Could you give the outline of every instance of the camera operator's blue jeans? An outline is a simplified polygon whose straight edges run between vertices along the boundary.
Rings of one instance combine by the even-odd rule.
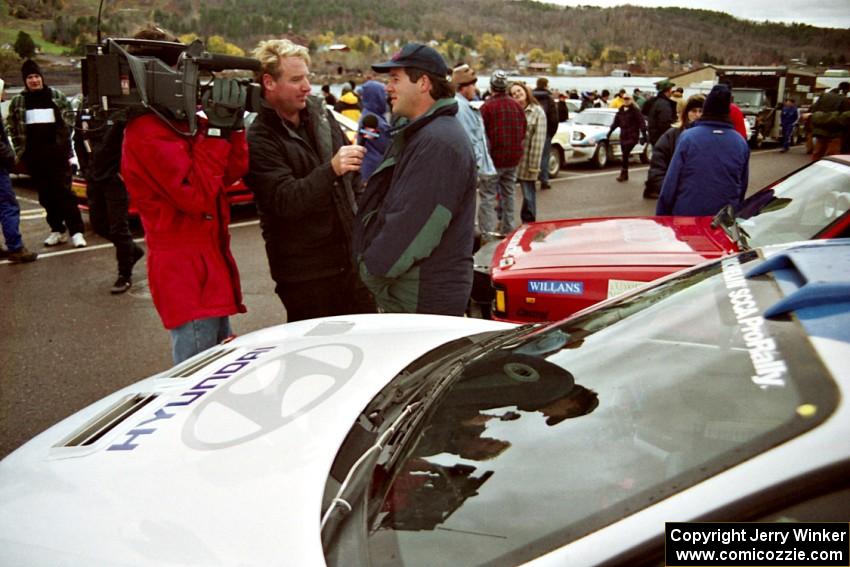
[[[209,348],[218,344],[232,334],[229,317],[215,317],[211,318],[194,320],[174,329],[170,330],[173,359],[175,364],[179,363]]]

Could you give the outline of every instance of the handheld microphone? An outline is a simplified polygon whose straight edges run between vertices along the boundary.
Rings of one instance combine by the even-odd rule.
[[[377,131],[379,124],[377,116],[373,114],[368,114],[363,118],[362,127],[358,132],[366,139],[374,140],[380,137],[379,131]]]

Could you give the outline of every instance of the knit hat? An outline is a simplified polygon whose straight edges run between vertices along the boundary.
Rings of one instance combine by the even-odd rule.
[[[689,97],[680,114],[679,119],[675,125],[678,126],[690,126],[693,122],[690,120],[688,115],[691,110],[704,108],[705,96],[701,94],[697,94]]]
[[[490,86],[492,91],[497,92],[503,92],[507,90],[508,86],[508,81],[507,74],[502,70],[494,70],[490,78]]]
[[[729,117],[731,98],[731,92],[728,86],[723,84],[719,84],[714,86],[706,98],[703,107],[703,119],[729,121]]]
[[[35,74],[40,75],[43,79],[43,74],[38,64],[33,60],[27,58],[22,65],[21,70],[22,78],[24,82],[29,75]]]
[[[683,111],[686,114],[692,110],[698,108],[703,108],[705,101],[705,96],[697,94],[699,95],[694,95],[688,98]]]

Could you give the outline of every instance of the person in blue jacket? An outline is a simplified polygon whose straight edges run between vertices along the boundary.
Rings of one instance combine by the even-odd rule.
[[[681,134],[662,186],[656,212],[660,216],[712,216],[729,203],[737,210],[746,194],[749,170],[749,149],[745,140],[737,133],[729,117],[731,91],[727,85],[715,85],[705,100],[702,117],[690,128]]]
[[[781,151],[783,153],[787,152],[790,147],[793,130],[799,119],[799,112],[794,100],[789,98],[785,100],[780,116],[783,142],[783,147]]]
[[[407,45],[389,61],[371,67],[377,72],[391,74],[387,87],[394,116],[407,119],[404,125],[393,130],[391,146],[370,178],[360,202],[354,233],[354,258],[362,280],[373,294],[381,312],[424,313],[463,316],[472,288],[476,173],[475,156],[467,135],[456,117],[458,108],[453,89],[447,79],[448,69],[442,57],[431,47],[415,43]]]
[[[381,161],[390,141],[390,126],[385,117],[387,110],[387,97],[385,88],[383,84],[374,80],[369,80],[362,85],[358,91],[361,98],[362,112],[358,126],[357,143],[366,147],[366,154],[361,164],[360,175],[362,183],[366,183]],[[368,116],[374,116],[371,120]]]

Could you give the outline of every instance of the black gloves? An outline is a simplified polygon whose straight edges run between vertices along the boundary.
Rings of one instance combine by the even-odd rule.
[[[235,79],[216,78],[211,89],[207,89],[202,96],[202,106],[208,118],[209,127],[222,129],[226,131],[239,130],[244,127],[244,110],[246,102],[246,95],[247,89]]]

